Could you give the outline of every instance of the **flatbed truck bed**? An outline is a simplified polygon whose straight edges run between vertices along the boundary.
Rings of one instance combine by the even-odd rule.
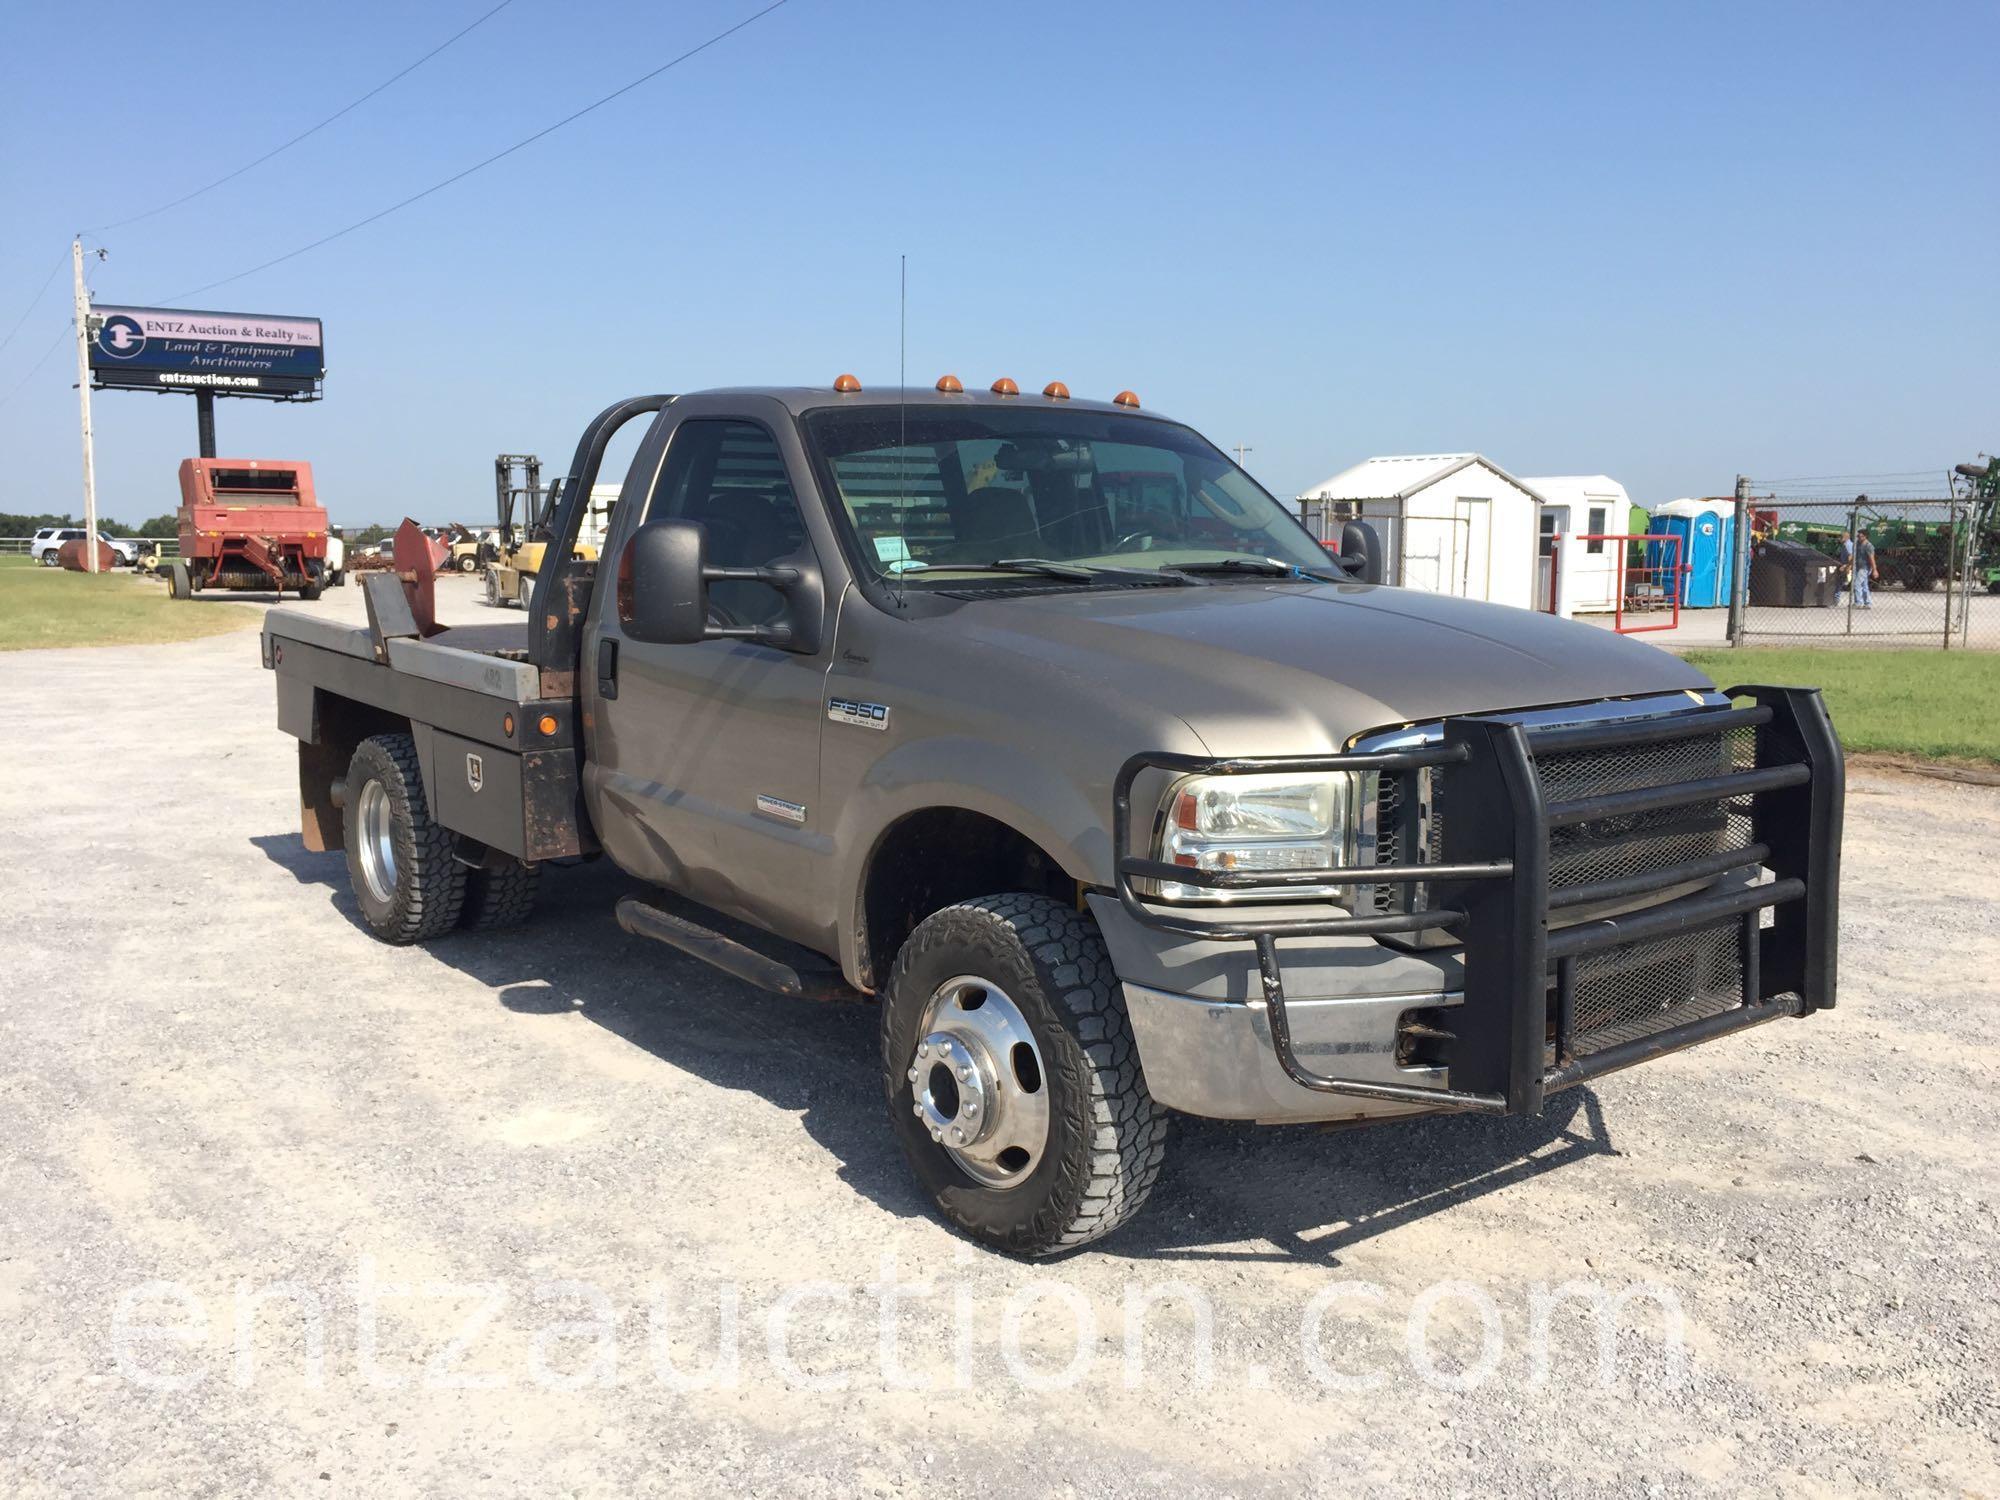
[[[419,636],[395,575],[377,572],[364,581],[370,625],[346,626],[301,611],[272,609],[263,630],[263,663],[276,674],[279,727],[301,741],[302,828],[309,849],[340,848],[335,821],[348,752],[370,711],[407,729],[415,744],[436,818],[445,828],[496,853],[526,862],[565,858],[595,851],[578,800],[577,706],[573,694],[545,694],[541,672],[526,662],[528,625],[522,620],[447,629],[427,638]],[[324,747],[324,764],[310,753]]]

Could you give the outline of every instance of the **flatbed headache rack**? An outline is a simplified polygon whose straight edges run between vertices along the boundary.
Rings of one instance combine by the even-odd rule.
[[[1155,928],[1196,938],[1254,943],[1273,1051],[1298,1086],[1321,1093],[1492,1114],[1536,1114],[1549,1093],[1737,1029],[1834,1007],[1843,759],[1817,690],[1742,685],[1725,696],[1751,703],[1647,718],[1534,729],[1493,715],[1444,719],[1441,741],[1410,748],[1297,757],[1213,758],[1148,752],[1125,762],[1113,787],[1117,898],[1133,918]],[[1273,872],[1202,871],[1133,854],[1133,784],[1149,769],[1185,776],[1267,772],[1428,772],[1445,780],[1440,799],[1449,808],[1436,861]],[[1408,934],[1442,929],[1463,941],[1464,1004],[1446,1012],[1445,1088],[1338,1078],[1307,1069],[1291,1044],[1278,943],[1281,938]],[[1231,922],[1226,910],[1140,896],[1135,880],[1214,890],[1430,885],[1434,897],[1424,909]],[[1603,837],[1688,809],[1710,829],[1742,825],[1739,842],[1713,837],[1693,853],[1650,868],[1551,886],[1551,837]],[[1649,778],[1609,791],[1546,799],[1537,759],[1638,751],[1670,766],[1675,744],[1748,735],[1755,749],[1748,767],[1685,779]],[[1634,968],[1675,977],[1598,1030],[1579,1018],[1580,970],[1610,953]],[[1731,873],[1762,882],[1693,892],[1640,909],[1550,928],[1552,915],[1716,880]],[[1604,1021],[1618,1005],[1592,1000],[1592,1021]]]
[[[334,848],[342,811],[333,798],[355,739],[388,728],[408,728],[423,767],[433,816],[458,839],[529,862],[577,857],[599,848],[581,798],[581,708],[575,672],[597,565],[568,555],[609,444],[626,422],[663,410],[675,397],[659,393],[622,400],[597,415],[581,437],[564,491],[550,519],[558,562],[539,574],[527,621],[426,631],[414,614],[401,578],[394,571],[371,574],[362,583],[369,624],[361,629],[285,610],[268,613],[262,635],[264,665],[276,673],[279,727],[301,741],[302,828],[309,850]]]

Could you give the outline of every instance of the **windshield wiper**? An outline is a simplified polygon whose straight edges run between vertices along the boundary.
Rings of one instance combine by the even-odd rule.
[[[1208,573],[1235,573],[1263,577],[1299,577],[1322,582],[1349,581],[1332,573],[1324,573],[1267,558],[1240,556],[1175,564],[1163,571],[1197,576]]]
[[[1101,580],[1155,582],[1163,576],[1159,571],[1067,562],[1050,559],[1021,557],[998,559],[983,563],[971,564],[941,563],[934,565],[937,571],[965,571],[1000,572],[1041,576],[1069,581],[1086,582]]]

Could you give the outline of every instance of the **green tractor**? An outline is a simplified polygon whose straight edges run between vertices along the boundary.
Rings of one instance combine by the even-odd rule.
[[[1971,522],[1973,533],[1971,561],[1973,580],[1984,583],[1989,593],[2000,594],[2000,457],[1982,455],[1983,462],[1963,463],[1955,466],[1952,476],[1953,495],[1972,501]]]
[[[2000,594],[2000,459],[1986,458],[1983,462],[1957,465],[1950,476],[1952,499],[1971,503],[1950,518],[1917,519],[1869,506],[1865,496],[1857,497],[1851,519],[1855,529],[1866,529],[1874,546],[1881,583],[1923,592],[1952,577],[1962,558],[1970,558],[1972,579]],[[1777,536],[1812,547],[1830,557],[1839,558],[1850,528],[1839,521],[1789,520],[1776,525]]]

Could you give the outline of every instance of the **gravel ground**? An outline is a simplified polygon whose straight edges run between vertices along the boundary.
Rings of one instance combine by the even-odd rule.
[[[1445,1120],[1348,1132],[1181,1123],[1147,1214],[1103,1246],[1043,1268],[973,1252],[928,1216],[888,1138],[873,1062],[873,1013],[771,999],[616,930],[609,909],[626,883],[602,865],[552,876],[538,920],[520,933],[393,951],[359,930],[339,857],[305,854],[297,837],[293,760],[250,634],[172,645],[1,656],[0,943],[13,955],[0,1043],[0,1493],[50,1494],[1383,1494],[1998,1493],[2000,1102],[2000,791],[1864,772],[1849,796],[1842,1007],[1612,1077],[1533,1121]],[[1628,1303],[1605,1368],[1583,1303],[1538,1315],[1540,1290],[1578,1279]],[[482,614],[454,581],[446,617]],[[351,588],[320,607],[357,614]]]

